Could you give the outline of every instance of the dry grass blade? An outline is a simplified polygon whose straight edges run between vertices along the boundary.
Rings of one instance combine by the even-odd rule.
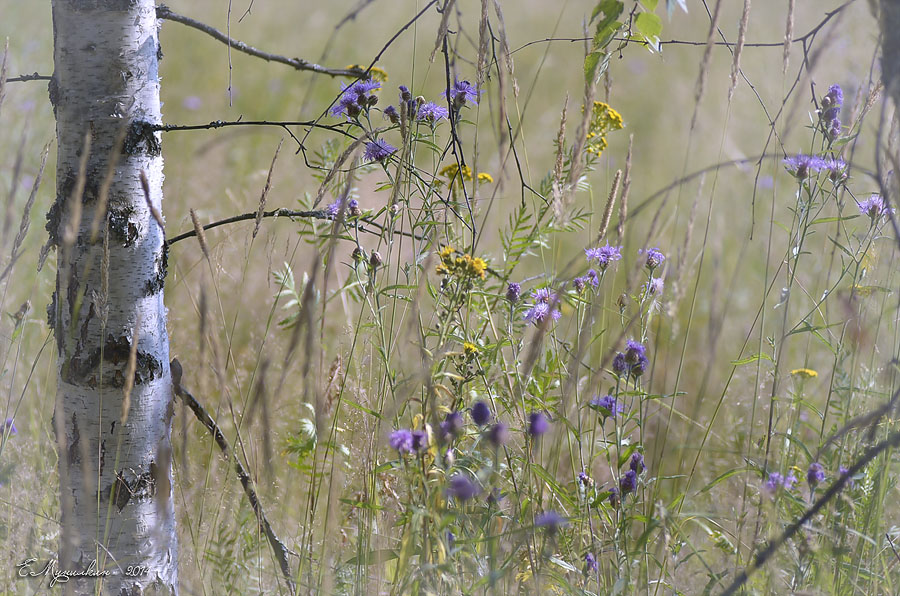
[[[443,7],[440,11],[442,15],[434,47],[429,59],[430,62],[434,62],[435,57],[442,45],[448,31],[449,19],[456,0],[446,0]]]
[[[89,130],[85,135],[81,156],[79,163],[79,169],[75,184],[71,194],[68,198],[69,212],[70,217],[64,230],[62,238],[63,242],[64,254],[68,254],[69,250],[73,247],[77,238],[82,217],[82,198],[86,182],[86,174],[87,164],[90,152],[91,142],[91,134]],[[67,256],[63,261],[67,261]]]
[[[259,204],[256,215],[254,229],[252,234],[252,238],[256,238],[259,230],[268,196],[271,188],[272,178],[274,169],[279,153],[284,141],[283,137],[279,142],[274,155],[269,169],[264,187],[260,197]]]
[[[607,201],[601,222],[597,238],[597,244],[603,239],[606,234],[615,203],[616,196],[619,190],[619,186],[622,178],[622,170],[617,170],[614,179]]]
[[[624,228],[627,216],[627,208],[631,182],[631,176],[632,156],[634,135],[632,133],[629,137],[629,144],[627,154],[622,191],[622,196],[620,202],[619,215],[616,230],[617,238],[617,242],[622,242],[624,234]]]
[[[709,29],[695,89],[695,103],[690,126],[691,131],[695,129],[698,114],[701,101],[705,92],[705,88],[709,70],[714,44],[715,35],[717,30],[721,10],[722,0],[717,0],[713,11]]]
[[[738,36],[736,46],[734,53],[731,74],[731,79],[728,94],[728,101],[731,101],[738,82],[738,75],[740,71],[740,61],[743,51],[750,14],[751,0],[744,0],[742,16],[739,26]]]
[[[148,178],[145,172],[141,169],[140,176],[140,180],[145,200],[152,216],[162,232],[165,233],[164,221],[163,220],[162,215],[158,208],[152,203]]]
[[[793,42],[794,25],[795,5],[796,0],[789,0],[784,40],[783,55],[783,66],[782,73],[786,73],[789,65],[790,49]]]
[[[195,234],[197,238],[203,254],[207,261],[209,261],[210,257],[204,230],[194,209],[190,209],[189,211]]]
[[[49,142],[44,148],[41,155],[41,160],[39,170],[32,186],[30,194],[23,211],[22,217],[16,237],[13,243],[9,262],[0,275],[0,283],[9,275],[18,259],[22,253],[20,249],[30,226],[30,213],[35,201],[36,196],[41,183],[49,151],[50,145]]]

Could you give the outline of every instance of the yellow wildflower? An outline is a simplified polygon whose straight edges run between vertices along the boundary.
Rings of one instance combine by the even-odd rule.
[[[459,164],[453,163],[446,166],[439,171],[439,174],[451,181],[459,175],[460,169]],[[473,180],[472,170],[467,166],[462,166],[462,179],[469,181]]]
[[[793,369],[790,374],[804,378],[816,378],[818,375],[817,371],[811,369],[805,368]]]
[[[624,125],[621,115],[607,104],[596,100],[593,104],[591,118],[587,135],[587,141],[585,147],[585,152],[599,156],[608,145],[606,137],[608,133],[617,130],[622,129]]]
[[[440,257],[443,261],[449,259],[455,251],[454,247],[447,245],[440,251]]]
[[[463,346],[464,352],[467,356],[473,356],[479,353],[480,351],[476,345],[470,342],[464,342]]]
[[[369,71],[369,77],[373,80],[381,82],[388,82],[388,76],[387,72],[383,69],[374,65]],[[351,70],[355,69],[365,71],[367,68],[358,64],[353,64],[346,67],[347,70]]]
[[[491,175],[488,173],[484,172],[480,172],[477,177],[479,182],[482,183],[493,183],[493,179]]]

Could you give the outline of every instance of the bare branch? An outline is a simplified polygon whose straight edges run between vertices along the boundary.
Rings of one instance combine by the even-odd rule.
[[[267,61],[281,63],[300,71],[308,71],[335,77],[340,76],[344,77],[359,78],[365,76],[365,71],[358,69],[332,69],[298,58],[290,58],[260,50],[240,41],[232,39],[224,33],[208,25],[188,17],[172,12],[167,6],[161,5],[157,7],[157,18],[180,23],[203,32],[235,49],[247,54]]]

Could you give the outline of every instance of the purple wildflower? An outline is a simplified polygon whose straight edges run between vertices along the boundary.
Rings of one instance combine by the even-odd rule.
[[[589,269],[584,277],[587,282],[591,284],[592,287],[597,288],[599,285],[599,277],[597,273],[594,269]]]
[[[482,401],[478,401],[471,407],[470,414],[474,422],[479,426],[484,426],[490,422],[491,418],[491,413],[487,404]]]
[[[5,420],[4,430],[8,431],[8,436],[12,436],[18,433],[17,429],[14,423],[14,419],[10,417]]]
[[[825,474],[823,466],[817,462],[813,462],[809,467],[807,473],[807,480],[809,485],[813,487],[825,480]]]
[[[341,203],[341,199],[338,199],[333,202],[327,205],[325,210],[328,216],[333,217],[337,217],[340,211]]]
[[[855,482],[853,478],[849,476],[849,469],[843,466],[840,466],[839,470],[839,474],[841,478],[847,478],[846,485],[847,487],[852,488]]]
[[[839,158],[829,158],[824,161],[824,168],[829,171],[829,178],[836,184],[845,181],[847,178],[847,165],[843,158],[837,157]]]
[[[560,527],[564,527],[568,525],[568,520],[554,511],[548,511],[538,515],[535,519],[534,525],[537,527],[546,528],[550,534],[554,534]]]
[[[405,85],[401,85],[398,87],[400,92],[399,96],[401,101],[408,102],[412,100],[412,95],[409,89]]]
[[[598,564],[595,557],[592,553],[589,552],[585,554],[586,573],[587,572],[589,573],[597,571],[598,567]]]
[[[411,453],[413,450],[413,432],[407,429],[401,429],[391,433],[389,440],[390,446],[401,454],[406,453]]]
[[[530,293],[535,302],[534,306],[527,311],[524,315],[525,320],[539,324],[549,315],[553,320],[557,320],[561,317],[561,313],[557,310],[552,308],[551,304],[556,302],[556,295],[548,288],[542,288]]]
[[[397,149],[382,139],[379,139],[373,142],[367,142],[364,157],[367,161],[377,161],[381,162],[394,153]]]
[[[889,213],[893,213],[894,210],[889,207],[883,197],[877,194],[873,194],[868,198],[858,203],[859,210],[862,215],[867,215],[873,220],[879,219]]]
[[[422,121],[426,121],[432,124],[448,117],[449,113],[446,107],[440,105],[433,102],[428,102],[421,105],[416,116],[416,119]]]
[[[826,167],[826,163],[824,159],[818,156],[798,154],[795,156],[786,158],[783,161],[788,172],[789,172],[797,178],[801,180],[807,178],[810,174],[818,171]]]
[[[599,411],[603,417],[615,417],[624,411],[624,406],[618,403],[615,397],[611,395],[607,395],[602,397],[598,396],[591,399],[589,403],[589,406]]]
[[[843,101],[843,95],[841,87],[836,83],[829,88],[828,92],[822,99],[822,103],[821,120],[830,124],[839,117],[840,112]]]
[[[455,108],[459,108],[470,102],[477,105],[480,94],[479,90],[467,80],[456,80],[454,84],[448,91],[451,100]]]
[[[793,472],[789,472],[789,473],[784,479],[783,485],[786,490],[791,490],[797,481],[797,479]]]
[[[337,102],[331,109],[331,114],[335,116],[346,114],[348,118],[354,119],[358,116],[361,110],[357,102],[356,96],[352,95],[342,95]]]
[[[446,494],[460,501],[467,501],[479,495],[482,491],[481,487],[476,484],[467,476],[463,474],[456,474],[450,478],[448,490],[447,488]]]
[[[487,433],[487,437],[489,442],[496,447],[499,447],[503,445],[508,441],[509,437],[508,427],[502,423],[497,423],[490,428]]]
[[[628,470],[620,477],[619,484],[620,491],[623,496],[633,492],[637,486],[637,473],[632,470]]]
[[[453,411],[448,413],[444,421],[441,422],[439,427],[442,440],[447,441],[458,436],[462,432],[464,425],[463,415],[458,411]]]
[[[780,473],[776,472],[771,472],[764,486],[767,492],[771,494],[775,493],[779,487],[783,486],[784,482],[784,477]]]
[[[546,416],[541,412],[533,412],[529,414],[529,420],[528,433],[535,437],[545,434],[549,429],[549,422]]]
[[[359,203],[357,199],[350,199],[347,204],[348,214],[353,217],[356,217],[360,215]]]
[[[573,284],[577,293],[581,294],[584,290],[586,285],[586,277],[578,277],[573,280]]]
[[[597,261],[598,265],[601,270],[605,270],[612,261],[617,261],[622,258],[621,251],[622,246],[612,246],[608,245],[602,247],[585,249],[586,257],[588,261]]]
[[[612,367],[615,374],[620,377],[628,373],[629,367],[625,359],[625,355],[621,352],[616,354],[613,360]]]
[[[519,299],[521,295],[521,284],[514,282],[510,282],[507,287],[506,298],[510,303],[516,303]]]
[[[399,123],[400,118],[399,114],[396,108],[392,105],[388,105],[383,111],[383,116],[388,119],[389,119],[392,124],[396,124]]]
[[[422,430],[412,431],[412,449],[417,452],[425,450],[428,446],[428,436],[426,432]]]
[[[356,118],[362,109],[365,109],[377,102],[377,98],[370,94],[381,87],[380,82],[369,79],[366,80],[359,80],[346,87],[342,82],[342,94],[335,106],[331,110],[332,115],[338,116],[345,113],[349,118]]]
[[[630,469],[639,475],[643,472],[646,468],[643,455],[638,452],[634,452],[631,457],[630,465]]]
[[[639,362],[641,358],[646,356],[646,347],[639,342],[632,340],[628,340],[626,343],[626,349],[624,357],[626,363],[633,366]]]
[[[639,251],[639,254],[646,254],[646,261],[645,265],[651,272],[658,267],[665,261],[666,257],[658,248],[650,248],[645,250]]]
[[[577,475],[577,479],[580,484],[585,487],[589,487],[593,484],[593,480],[585,472],[581,472]]]
[[[614,486],[610,488],[608,500],[611,506],[618,507],[619,503],[619,497],[620,497],[618,488]]]

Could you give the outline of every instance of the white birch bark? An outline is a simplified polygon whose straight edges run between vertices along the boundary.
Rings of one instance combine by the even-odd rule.
[[[177,547],[172,486],[170,433],[173,409],[166,316],[162,288],[165,271],[164,232],[146,202],[139,175],[145,171],[153,210],[161,214],[163,167],[158,133],[146,132],[141,123],[161,123],[158,69],[158,27],[153,0],[52,0],[55,73],[49,89],[57,120],[58,151],[57,200],[48,217],[48,229],[58,248],[57,288],[50,316],[57,337],[59,376],[55,420],[60,448],[60,500],[63,522],[59,566],[62,571],[83,571],[94,561],[105,577],[69,581],[68,588],[77,593],[95,593],[98,583],[103,594],[177,593]],[[124,388],[129,377],[128,360],[137,326],[136,366],[127,417],[123,424]],[[111,156],[118,150],[118,161],[110,183],[105,217],[99,198]],[[87,132],[91,135],[85,176],[79,179],[79,164]],[[91,225],[100,209],[100,240],[91,242]],[[124,126],[129,132],[120,150],[116,141]]]

